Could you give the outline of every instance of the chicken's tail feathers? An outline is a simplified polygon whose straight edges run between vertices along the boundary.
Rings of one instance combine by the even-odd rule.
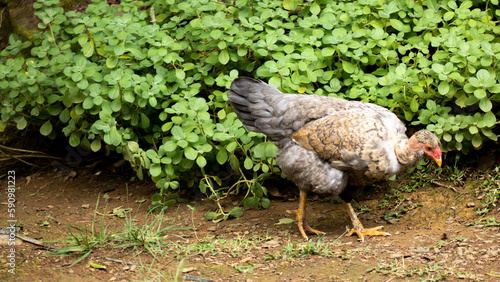
[[[268,132],[267,123],[274,118],[274,111],[268,100],[270,95],[282,94],[278,89],[262,81],[246,77],[241,77],[234,80],[228,93],[228,99],[234,109],[234,111],[247,129],[257,132],[268,134],[272,132]]]

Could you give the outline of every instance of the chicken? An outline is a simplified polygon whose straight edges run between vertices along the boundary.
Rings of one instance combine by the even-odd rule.
[[[313,95],[289,94],[282,93],[278,89],[263,82],[250,78],[242,77],[234,80],[228,93],[228,99],[238,117],[248,130],[263,133],[278,147],[277,161],[284,175],[295,183],[300,191],[299,206],[295,212],[301,236],[308,240],[305,230],[317,234],[325,234],[310,227],[306,221],[305,209],[307,193],[329,194],[340,197],[351,218],[353,228],[348,235],[357,234],[360,241],[364,240],[365,235],[391,235],[388,233],[379,231],[383,226],[367,229],[363,227],[350,203],[365,185],[381,180],[385,180],[402,170],[417,165],[424,155],[431,157],[440,167],[442,154],[439,140],[432,132],[425,130],[418,131],[409,139],[405,134],[406,128],[396,115],[384,108],[374,104],[356,101],[349,101],[337,98]]]

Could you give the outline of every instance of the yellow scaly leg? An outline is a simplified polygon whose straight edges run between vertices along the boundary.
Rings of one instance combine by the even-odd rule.
[[[323,235],[326,233],[321,231],[314,229],[307,224],[306,219],[305,209],[307,197],[307,192],[301,191],[300,190],[299,201],[299,206],[297,210],[291,211],[286,211],[291,214],[296,214],[296,218],[298,222],[299,231],[305,240],[308,240],[308,236],[306,235],[305,230],[306,230],[311,233],[313,233],[319,235]]]

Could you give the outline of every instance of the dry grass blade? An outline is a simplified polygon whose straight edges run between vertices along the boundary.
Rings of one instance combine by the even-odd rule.
[[[456,188],[446,184],[441,183],[437,181],[433,181],[433,183],[439,186],[451,189],[452,190],[457,193],[459,193]]]

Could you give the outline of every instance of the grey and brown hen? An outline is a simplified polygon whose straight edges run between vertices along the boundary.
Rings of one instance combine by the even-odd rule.
[[[425,154],[441,165],[441,152],[439,139],[430,131],[420,130],[409,139],[405,134],[406,128],[396,115],[384,108],[374,104],[315,95],[286,94],[263,82],[250,78],[241,77],[233,81],[227,97],[238,117],[247,129],[265,134],[279,147],[277,161],[283,173],[297,185],[300,191],[299,208],[295,211],[302,236],[307,239],[304,229],[317,234],[324,233],[310,227],[305,220],[305,207],[307,192],[339,195],[343,200],[354,226],[349,235],[356,233],[362,241],[365,235],[391,235],[378,231],[381,227],[365,229],[357,218],[350,202],[358,193],[362,186],[381,180],[387,179],[401,170],[417,165]]]

